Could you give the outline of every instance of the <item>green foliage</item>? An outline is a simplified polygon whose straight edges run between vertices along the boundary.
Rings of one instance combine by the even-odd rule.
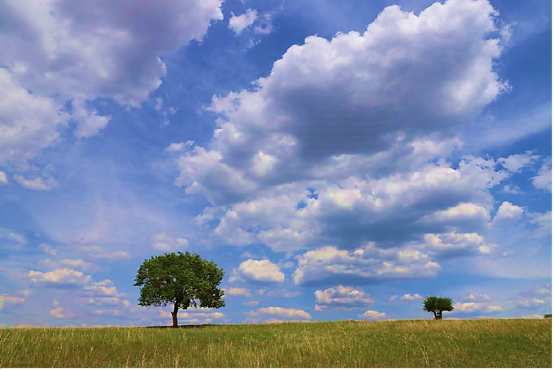
[[[224,271],[212,261],[206,261],[196,254],[178,252],[156,256],[144,261],[138,271],[134,286],[141,286],[139,305],[144,306],[165,306],[173,303],[175,310],[175,315],[179,308],[184,309],[191,307],[204,307],[217,308],[224,307],[223,290],[217,288],[224,275]]]
[[[552,318],[552,314],[545,314],[544,317],[546,319],[550,318],[551,319]]]
[[[427,296],[423,303],[424,307],[422,308],[427,312],[431,312],[435,315],[435,319],[442,319],[442,312],[447,311],[449,312],[455,310],[451,298],[431,296]]]

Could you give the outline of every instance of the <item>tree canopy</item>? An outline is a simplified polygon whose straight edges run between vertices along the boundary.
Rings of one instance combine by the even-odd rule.
[[[212,261],[203,260],[198,254],[177,252],[156,256],[144,261],[138,271],[134,286],[141,287],[139,302],[140,306],[165,306],[172,303],[175,307],[172,313],[173,321],[173,327],[177,327],[177,313],[179,309],[186,309],[190,307],[220,308],[226,306],[223,299],[224,291],[217,288],[224,275],[224,271]]]
[[[436,319],[442,319],[442,312],[447,311],[449,312],[454,310],[454,306],[453,306],[451,298],[431,296],[427,296],[423,303],[424,307],[424,311],[433,313]]]

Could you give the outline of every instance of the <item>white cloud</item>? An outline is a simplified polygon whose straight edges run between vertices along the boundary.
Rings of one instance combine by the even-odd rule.
[[[252,301],[244,303],[244,305],[249,306],[255,306],[259,304],[259,302],[257,301]]]
[[[336,244],[339,248],[354,249],[372,240],[380,247],[400,246],[410,240],[421,239],[426,232],[440,230],[445,233],[452,230],[465,231],[488,228],[494,201],[488,190],[504,180],[509,173],[495,171],[496,161],[479,158],[464,157],[456,170],[445,165],[427,165],[418,171],[408,174],[397,174],[375,179],[362,180],[351,177],[337,184],[321,182],[314,184],[301,183],[273,188],[257,199],[239,203],[223,212],[216,212],[216,207],[207,208],[196,220],[220,218],[220,222],[213,232],[221,241],[233,245],[247,245],[260,241],[276,251],[291,251],[316,248],[326,244]],[[317,190],[317,199],[307,190],[309,186]],[[304,203],[304,207],[298,208],[298,203]]]
[[[16,181],[26,188],[33,190],[37,190],[48,191],[58,185],[58,184],[55,180],[51,178],[35,177],[31,179],[27,179],[19,175],[15,175],[14,178]]]
[[[185,310],[187,311],[182,311],[177,314],[179,320],[185,323],[191,324],[202,323],[209,323],[213,321],[217,321],[225,319],[225,314],[218,312],[205,313],[201,312],[186,312],[190,310]],[[159,318],[172,318],[171,313],[166,311],[160,310]]]
[[[235,35],[240,35],[243,31],[245,29],[251,26],[255,22],[258,17],[257,15],[257,11],[252,9],[247,9],[245,13],[241,15],[237,16],[233,13],[231,18],[229,21],[229,29],[232,29]]]
[[[435,277],[441,268],[439,264],[428,259],[426,255],[413,251],[412,256],[401,256],[402,249],[395,248],[384,251],[371,246],[351,252],[347,251],[341,251],[334,247],[328,246],[317,250],[310,251],[298,257],[298,266],[293,275],[295,284],[305,286],[320,286],[326,284],[349,284],[364,285],[396,280],[426,279]]]
[[[0,68],[0,165],[11,163],[24,167],[26,160],[33,158],[42,150],[58,143],[60,139],[60,127],[67,125],[69,116],[61,110],[63,105],[48,97],[43,97],[34,93],[30,93],[23,87],[4,69]]]
[[[412,13],[403,13],[397,5],[386,8],[361,36],[357,31],[338,35],[331,40],[313,36],[307,38],[305,44],[292,46],[274,66],[270,76],[255,81],[256,89],[233,92],[226,97],[214,97],[210,110],[221,116],[209,150],[199,148],[179,160],[178,165],[181,175],[176,182],[190,193],[203,193],[215,205],[226,205],[254,197],[266,188],[306,180],[346,178],[364,169],[370,175],[410,168],[415,163],[420,164],[438,156],[426,142],[435,142],[444,148],[441,154],[453,150],[459,143],[450,133],[450,129],[479,114],[482,108],[494,100],[506,87],[493,69],[493,61],[501,55],[500,41],[487,36],[495,30],[493,15],[497,13],[487,1],[473,2],[468,0],[436,3],[416,16]],[[271,158],[271,171],[259,171],[259,165]],[[220,183],[222,178],[233,185],[224,190]]]
[[[163,103],[163,99],[161,97],[157,97],[156,99],[156,103],[154,107],[154,108],[156,111],[160,111],[162,109]]]
[[[272,12],[267,12],[269,13],[265,13],[262,17],[258,17],[258,23],[255,27],[254,30],[256,34],[266,35],[272,32],[273,28],[272,21],[274,13]]]
[[[56,249],[51,246],[47,244],[40,244],[39,247],[42,250],[46,253],[52,255],[56,255],[57,253]]]
[[[40,265],[46,268],[56,269],[57,268],[69,268],[74,270],[91,271],[95,271],[99,270],[99,266],[98,266],[93,263],[87,262],[81,259],[63,259],[54,261],[49,259],[44,259],[39,262]]]
[[[395,295],[394,295],[389,298],[389,302],[391,302],[395,300],[396,300],[397,296]]]
[[[30,271],[27,275],[30,281],[34,284],[53,286],[61,285],[84,286],[93,283],[92,277],[81,272],[66,268],[58,268],[54,270],[44,273],[36,271]]]
[[[190,141],[178,143],[173,143],[171,144],[166,148],[163,150],[170,152],[179,152],[185,150],[185,149],[193,146],[194,145],[194,141],[188,140]]]
[[[528,215],[530,218],[529,223],[538,225],[538,228],[534,230],[531,236],[534,237],[541,237],[548,236],[552,234],[552,211],[548,211],[543,214],[541,213],[529,213]]]
[[[2,171],[0,171],[0,185],[8,185],[9,183],[6,173]]]
[[[89,257],[98,259],[119,260],[124,260],[130,258],[129,253],[124,251],[108,251],[103,248],[99,246],[91,245],[76,246],[76,250],[82,251],[82,252],[86,253]]]
[[[187,248],[189,245],[189,241],[184,238],[175,238],[168,233],[164,232],[153,235],[151,239],[151,244],[152,248],[160,251],[164,251],[168,252],[180,250]]]
[[[297,291],[290,290],[284,289],[258,289],[255,293],[261,296],[274,297],[276,297],[291,298],[302,294],[301,292]]]
[[[523,154],[519,154],[511,155],[506,158],[499,158],[498,161],[502,166],[511,172],[521,172],[520,170],[526,167],[532,166],[536,162],[540,159],[540,156],[532,154],[532,151],[528,151]]]
[[[518,302],[518,306],[524,308],[536,308],[548,305],[550,304],[550,301],[545,300],[547,299],[543,299],[533,298],[535,299],[531,299]]]
[[[460,312],[466,314],[471,314],[476,315],[496,313],[504,311],[504,309],[500,306],[484,302],[480,303],[472,302],[468,302],[464,303],[458,303],[454,304],[454,312],[456,313]]]
[[[119,293],[116,287],[111,280],[107,279],[100,282],[93,282],[84,287],[84,292],[87,296],[96,297],[122,297],[126,295],[123,293]]]
[[[531,315],[518,317],[516,318],[527,319],[542,319],[545,317],[543,316],[538,314],[535,314]]]
[[[370,310],[369,310],[364,313],[365,314],[360,315],[360,318],[366,320],[377,320],[386,318],[387,315],[385,313],[381,313],[376,311]]]
[[[510,194],[515,194],[513,195],[520,194],[524,194],[524,192],[516,185],[505,185],[502,190],[501,193]]]
[[[0,310],[2,310],[3,309],[5,304],[20,304],[24,302],[25,300],[24,298],[18,297],[9,296],[5,294],[1,295],[0,296]]]
[[[524,209],[509,202],[506,201],[501,204],[495,217],[493,221],[495,223],[510,220],[516,220],[520,218],[524,212]]]
[[[273,319],[274,320],[278,318],[279,322],[289,320],[308,320],[312,317],[306,312],[302,310],[296,309],[292,309],[277,307],[268,307],[266,308],[261,308],[255,311],[252,311],[248,314],[253,318],[252,322],[278,322],[276,321],[268,321]]]
[[[260,284],[271,284],[284,282],[284,274],[280,271],[279,267],[268,260],[254,260],[250,259],[241,263],[238,269],[233,269],[233,275],[229,280],[230,282],[235,281],[239,282],[243,281]]]
[[[491,297],[486,294],[475,294],[471,293],[462,297],[462,300],[465,301],[478,302],[482,302],[491,301]]]
[[[250,297],[251,295],[251,293],[249,289],[241,288],[228,288],[230,289],[225,289],[225,295],[232,296],[237,296]]]
[[[537,176],[532,178],[533,184],[536,188],[546,190],[552,193],[552,161],[550,157],[544,160],[543,164],[540,169]]]
[[[62,307],[57,307],[59,308],[55,308],[49,311],[50,315],[54,316],[54,317],[59,319],[61,318],[65,318],[67,314],[67,311]]]
[[[344,309],[357,309],[369,306],[375,302],[373,298],[362,290],[355,289],[351,287],[337,286],[321,291],[319,290],[315,291],[316,302],[315,311],[321,311],[337,309],[339,310]]]
[[[6,228],[0,226],[0,239],[2,239],[12,241],[23,245],[27,243],[27,242],[24,236],[10,229]]]
[[[0,144],[0,163],[12,162],[23,165],[43,149],[58,143],[60,139],[59,127],[67,125],[71,117],[77,124],[74,134],[79,138],[92,136],[105,127],[111,117],[98,115],[96,110],[85,103],[100,98],[112,99],[124,107],[139,107],[160,84],[167,71],[164,63],[158,56],[169,54],[193,40],[201,41],[212,21],[223,19],[220,0],[191,0],[179,2],[169,2],[163,6],[157,6],[157,1],[141,0],[130,5],[122,0],[97,2],[77,5],[69,0],[35,2],[31,0],[5,2],[2,13],[9,22],[0,39],[0,48],[4,51],[0,57]],[[69,113],[63,106],[73,100],[73,109]]]
[[[428,253],[434,258],[440,260],[457,257],[476,255],[488,255],[493,253],[498,248],[494,245],[489,245],[484,242],[484,238],[480,235],[476,233],[466,233],[460,234],[453,232],[449,233],[441,234],[425,234],[424,239],[426,243],[422,246],[427,254]]]
[[[404,294],[402,298],[401,299],[402,302],[413,301],[417,300],[421,300],[424,298],[418,294],[412,294],[414,295],[408,294]]]
[[[72,99],[72,119],[77,122],[77,126],[73,133],[78,138],[87,138],[96,135],[100,130],[104,129],[111,119],[111,116],[99,116],[97,110],[90,106],[87,106],[85,98],[80,97]]]

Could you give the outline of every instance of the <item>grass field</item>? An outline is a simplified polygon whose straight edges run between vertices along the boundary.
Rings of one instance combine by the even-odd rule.
[[[245,325],[222,325],[189,327],[176,329],[164,328],[9,328],[0,330],[0,367],[248,367],[464,367],[552,367],[552,320],[498,319],[494,320],[432,320],[361,322],[352,321]]]

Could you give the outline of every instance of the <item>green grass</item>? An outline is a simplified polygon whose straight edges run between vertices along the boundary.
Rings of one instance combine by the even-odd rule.
[[[552,320],[499,319],[495,320],[427,320],[364,322],[352,321],[247,325],[216,325],[174,329],[166,328],[9,328],[0,330],[0,367],[248,367],[366,367],[537,367],[550,368],[552,364]]]

